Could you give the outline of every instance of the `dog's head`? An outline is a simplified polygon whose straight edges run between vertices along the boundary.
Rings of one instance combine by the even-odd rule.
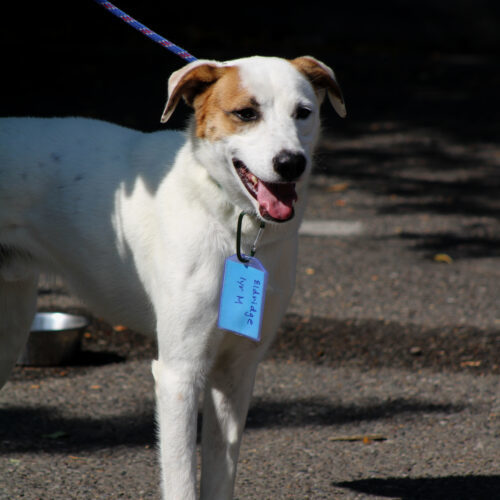
[[[266,221],[283,222],[292,219],[300,188],[310,172],[312,155],[319,133],[319,109],[326,90],[333,107],[342,118],[346,113],[342,94],[332,69],[307,55],[290,61],[277,58],[254,57],[226,62],[196,61],[173,73],[169,80],[169,97],[162,116],[162,123],[167,121],[182,97],[195,110],[193,127],[196,157],[202,162],[211,175],[237,205],[248,211],[253,211]]]

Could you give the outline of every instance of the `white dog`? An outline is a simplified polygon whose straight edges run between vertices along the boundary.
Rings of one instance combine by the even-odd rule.
[[[0,388],[6,380],[25,343],[35,310],[38,274],[41,270],[60,274],[95,313],[108,320],[157,337],[159,357],[153,364],[156,392],[164,498],[193,499],[196,495],[196,427],[198,395],[204,389],[201,498],[218,500],[232,497],[240,442],[258,363],[269,345],[284,314],[294,286],[298,228],[302,217],[312,156],[319,132],[319,107],[326,90],[338,115],[346,116],[342,94],[331,69],[310,56],[293,60],[256,57],[225,62],[196,61],[175,72],[169,80],[169,97],[161,121],[166,122],[182,97],[194,110],[194,117],[186,134],[166,130],[147,134],[94,120],[75,118],[51,119],[9,118],[0,122]],[[267,224],[255,254],[268,273],[267,292],[259,341],[251,340],[217,326],[225,259],[235,253],[237,219],[242,210],[247,213],[241,232],[241,248],[248,253],[263,220]]]

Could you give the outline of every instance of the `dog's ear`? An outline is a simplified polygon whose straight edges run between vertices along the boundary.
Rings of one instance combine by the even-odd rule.
[[[331,103],[338,115],[343,118],[346,116],[346,109],[344,99],[339,85],[335,77],[333,70],[325,64],[310,56],[303,56],[290,61],[301,73],[307,77],[315,89],[319,91],[327,91]]]
[[[201,92],[219,79],[223,72],[221,64],[214,61],[197,60],[172,73],[168,82],[168,99],[161,118],[162,123],[167,122],[175,109],[182,96],[188,105],[192,106],[194,98]]]

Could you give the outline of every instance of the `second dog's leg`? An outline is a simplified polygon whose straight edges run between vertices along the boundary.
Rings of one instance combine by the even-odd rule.
[[[255,352],[244,352],[238,356],[228,355],[222,357],[213,368],[205,393],[203,416],[201,499],[206,500],[231,500],[233,496],[233,491],[240,445],[249,404],[253,388],[258,361]]]
[[[37,276],[27,277],[22,280],[12,281],[8,281],[0,276],[0,388],[4,385],[8,378],[10,373],[23,349],[26,343],[29,333],[36,307]]]

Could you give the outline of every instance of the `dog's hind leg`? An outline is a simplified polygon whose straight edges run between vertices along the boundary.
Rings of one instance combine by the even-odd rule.
[[[26,276],[21,280],[6,281],[0,272],[0,388],[5,384],[14,366],[26,343],[29,334],[30,328],[36,309],[37,287],[38,277],[35,275]]]
[[[203,414],[202,445],[202,463],[201,496],[203,500],[213,499],[228,500],[232,499],[240,445],[255,378],[258,361],[255,351],[245,350],[237,353],[231,352],[221,355],[213,368],[205,392]]]

